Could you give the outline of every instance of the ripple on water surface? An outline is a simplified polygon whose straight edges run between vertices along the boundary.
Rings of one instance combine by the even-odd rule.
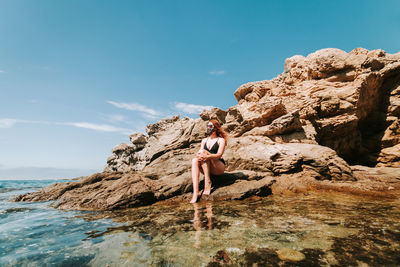
[[[245,266],[254,264],[265,265],[302,266],[341,266],[369,264],[374,265],[396,266],[400,261],[400,202],[358,198],[335,194],[321,194],[315,195],[288,197],[274,197],[233,202],[202,202],[192,205],[187,204],[168,206],[155,205],[113,213],[114,221],[127,223],[122,227],[117,227],[96,235],[119,233],[125,233],[126,240],[116,249],[120,251],[118,264],[127,266],[133,262],[144,265],[191,266],[215,266],[227,264]],[[92,263],[104,263],[95,258]],[[142,244],[139,250],[138,241]]]
[[[49,208],[47,203],[21,203],[1,202],[0,251],[0,265],[43,266],[53,265],[60,266],[212,266],[228,265],[245,266],[257,265],[262,266],[356,266],[365,263],[374,266],[396,266],[400,261],[400,202],[351,197],[337,194],[319,194],[290,197],[278,197],[256,198],[243,201],[217,202],[201,202],[193,205],[185,203],[178,205],[156,205],[115,212],[65,212]]]
[[[96,247],[92,245],[103,241],[104,237],[100,237],[84,240],[88,236],[84,233],[96,229],[99,231],[105,231],[109,226],[121,225],[106,219],[101,219],[94,221],[86,221],[75,216],[85,214],[96,214],[92,212],[67,212],[54,209],[48,206],[51,202],[39,202],[35,203],[13,202],[9,201],[16,195],[32,191],[55,181],[0,181],[0,188],[3,189],[0,194],[0,266],[69,266],[73,265],[80,266],[86,266],[95,256],[97,252]]]

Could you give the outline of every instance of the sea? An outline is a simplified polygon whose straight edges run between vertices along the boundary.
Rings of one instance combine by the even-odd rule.
[[[15,196],[36,190],[56,182],[65,182],[69,180],[0,180],[0,266],[195,266],[400,266],[400,199],[377,199],[345,195],[334,193],[306,194],[290,196],[273,196],[234,201],[201,201],[195,204],[179,203],[148,206],[117,211],[96,212],[88,211],[65,211],[52,208],[50,202],[12,202]]]
[[[96,255],[100,254],[101,246],[98,244],[104,242],[104,237],[89,238],[90,234],[96,232],[103,232],[108,228],[121,224],[114,223],[111,219],[105,219],[87,220],[81,216],[95,215],[94,212],[61,211],[50,207],[51,202],[11,202],[15,196],[38,190],[41,188],[56,182],[66,182],[69,180],[0,180],[0,266],[87,266],[93,259]]]

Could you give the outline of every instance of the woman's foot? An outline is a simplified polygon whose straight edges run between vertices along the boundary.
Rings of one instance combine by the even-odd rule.
[[[212,187],[210,186],[206,188],[205,188],[203,192],[203,195],[207,195],[207,196],[211,194]]]
[[[198,198],[198,194],[193,194],[193,196],[190,202],[192,204],[197,202]]]

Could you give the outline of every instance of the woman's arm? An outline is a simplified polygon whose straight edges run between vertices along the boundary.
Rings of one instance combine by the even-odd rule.
[[[204,145],[206,141],[206,139],[203,139],[201,143],[199,151],[196,153],[196,157],[200,160],[202,160],[200,161],[204,160],[204,156],[203,158],[205,152],[208,152],[204,150]]]
[[[203,139],[201,143],[199,151],[196,153],[203,153],[204,151],[204,145],[206,141],[206,139]]]

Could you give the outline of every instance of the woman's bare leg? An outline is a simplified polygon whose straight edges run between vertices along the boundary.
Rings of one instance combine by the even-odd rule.
[[[193,222],[193,226],[196,231],[195,236],[195,240],[194,247],[199,248],[201,244],[200,235],[201,237],[202,227],[202,222],[200,216],[200,212],[199,210],[200,208],[198,203],[193,203],[194,209],[194,215]]]
[[[210,160],[207,160],[201,163],[201,167],[203,168],[204,174],[204,188],[203,195],[210,195],[211,190],[211,186],[210,171],[211,170],[210,165]]]
[[[190,202],[191,203],[196,203],[199,195],[199,183],[200,167],[200,163],[198,159],[196,158],[195,157],[192,161],[192,174],[193,192],[193,196]]]
[[[210,202],[206,202],[206,215],[208,222],[208,230],[212,230],[213,228],[213,224],[212,219],[213,215],[212,210],[212,203]]]

